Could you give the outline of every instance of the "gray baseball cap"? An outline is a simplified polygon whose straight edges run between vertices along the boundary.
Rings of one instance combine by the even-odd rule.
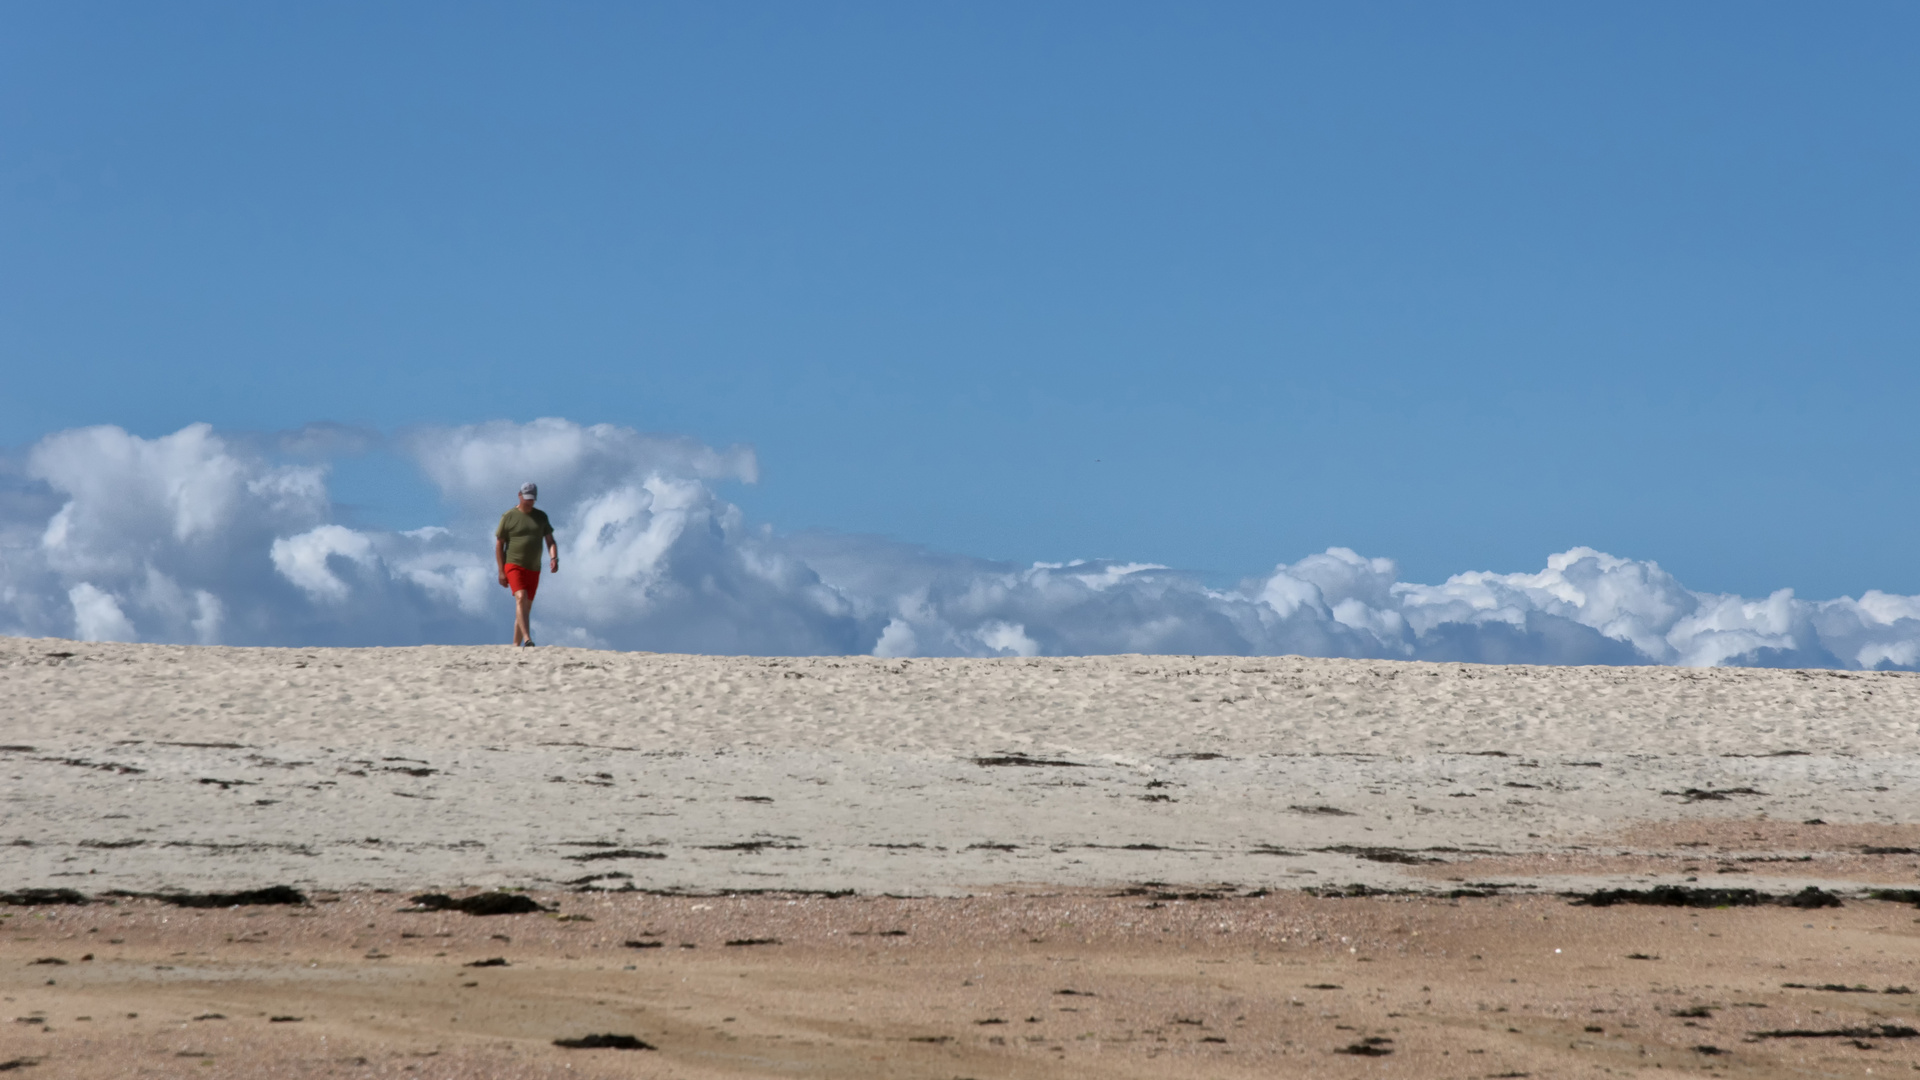
[[[537,499],[538,495],[538,488],[536,483],[530,481],[521,485],[519,489],[519,495],[524,497]]]

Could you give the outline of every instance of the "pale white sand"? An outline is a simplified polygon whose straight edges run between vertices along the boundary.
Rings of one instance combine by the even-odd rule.
[[[1469,850],[1524,855],[1650,853],[1657,842],[1620,839],[1629,825],[1737,819],[1908,827],[1920,822],[1920,675],[1643,668],[1537,668],[1278,658],[1119,657],[987,660],[728,658],[499,647],[320,650],[205,648],[0,639],[0,849],[7,853],[0,889],[68,885],[87,891],[294,884],[327,889],[553,885],[616,872],[594,884],[684,889],[799,888],[938,894],[1009,881],[1094,885],[1142,881],[1445,887],[1445,873],[1327,849]],[[1757,862],[1732,885],[1797,888],[1810,876],[1841,887],[1911,877],[1904,865],[1832,878]],[[983,766],[974,760],[1014,752],[1078,766]],[[1687,789],[1760,791],[1693,801]],[[589,859],[612,849],[656,854]]]

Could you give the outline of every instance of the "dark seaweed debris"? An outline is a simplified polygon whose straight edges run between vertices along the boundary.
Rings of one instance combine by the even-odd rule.
[[[1216,890],[1200,891],[1180,891],[1167,888],[1161,882],[1148,882],[1141,886],[1130,887],[1107,895],[1117,898],[1134,897],[1145,897],[1157,901],[1171,901],[1220,900],[1228,898],[1230,893]]]
[[[553,1040],[553,1045],[563,1048],[579,1049],[654,1050],[654,1046],[630,1035],[618,1034],[590,1034],[579,1038]]]
[[[118,763],[100,763],[78,758],[40,758],[41,761],[89,769],[114,772],[125,775],[143,774],[145,769]]]
[[[159,894],[156,898],[171,905],[189,908],[211,908],[241,906],[280,905],[302,906],[308,904],[308,898],[298,890],[286,885],[278,885],[256,890],[247,890],[230,893],[207,893],[195,894],[179,893]]]
[[[1834,983],[1822,984],[1803,984],[1790,982],[1781,984],[1783,988],[1813,990],[1840,993],[1859,993],[1897,995],[1909,995],[1914,992],[1909,986],[1891,986],[1879,991],[1864,985],[1849,986]]]
[[[1910,889],[1877,889],[1868,891],[1868,897],[1872,899],[1902,903],[1910,903],[1920,908],[1920,890]]]
[[[283,905],[304,906],[310,902],[305,895],[291,886],[278,885],[259,889],[225,893],[218,892],[200,893],[169,892],[161,893],[144,893],[119,890],[110,891],[107,896],[153,899],[178,907],[193,908],[212,908],[242,906]]]
[[[1335,807],[1324,805],[1313,806],[1301,805],[1293,805],[1288,808],[1291,812],[1312,815],[1335,816],[1356,816],[1352,813]]]
[[[787,850],[803,850],[804,845],[781,841],[790,841],[798,838],[790,837],[767,838],[723,844],[701,846],[702,850],[730,851],[756,854],[768,849]]]
[[[1681,796],[1688,802],[1709,801],[1723,801],[1734,795],[1763,796],[1767,793],[1748,787],[1713,789],[1688,788],[1681,791],[1663,791],[1659,794]]]
[[[1576,906],[1606,907],[1621,904],[1674,907],[1710,908],[1776,905],[1807,909],[1842,906],[1839,897],[1811,885],[1797,893],[1777,897],[1749,889],[1689,888],[1684,886],[1660,885],[1647,890],[1615,889],[1599,890],[1573,901]]]
[[[1064,760],[1035,758],[1019,753],[1005,754],[972,758],[974,764],[984,767],[1084,767],[1081,763]]]
[[[1392,1043],[1393,1039],[1382,1037],[1369,1037],[1334,1052],[1359,1056],[1368,1056],[1372,1057],[1385,1056],[1393,1052],[1388,1045]]]
[[[610,850],[594,851],[567,857],[570,861],[583,862],[614,859],[662,859],[667,858],[663,853],[636,849],[614,849]]]
[[[631,881],[632,875],[628,873],[616,871],[589,875],[562,883],[574,887],[576,892],[596,891],[593,887],[597,882],[618,880]],[[627,888],[632,889],[630,883]]]
[[[724,946],[733,947],[776,945],[782,944],[778,938],[744,938],[725,941]]]
[[[1920,1030],[1904,1025],[1881,1024],[1866,1026],[1817,1030],[1799,1029],[1753,1032],[1755,1038],[1832,1038],[1865,1039],[1873,1038],[1894,1039],[1920,1038]]]
[[[434,911],[451,910],[477,916],[486,916],[543,912],[549,910],[528,896],[503,892],[490,892],[457,899],[444,894],[433,893],[417,895],[409,899],[416,907],[402,911]]]
[[[0,904],[10,906],[71,905],[86,905],[89,901],[84,895],[70,888],[49,889],[45,888],[30,888],[11,892],[0,892]]]
[[[1398,849],[1378,847],[1364,847],[1349,845],[1339,845],[1318,850],[1322,852],[1341,853],[1365,860],[1384,863],[1415,865],[1439,862],[1443,860],[1418,855]]]
[[[1305,894],[1321,898],[1363,898],[1379,896],[1408,895],[1408,890],[1395,891],[1375,888],[1361,883],[1353,883],[1343,886],[1308,887],[1301,890]]]
[[[507,960],[502,957],[496,957],[468,962],[462,966],[476,968],[505,967],[510,966]]]
[[[1804,909],[1835,908],[1843,906],[1840,898],[1817,887],[1809,886],[1796,893],[1781,897],[1778,902],[1783,906]]]

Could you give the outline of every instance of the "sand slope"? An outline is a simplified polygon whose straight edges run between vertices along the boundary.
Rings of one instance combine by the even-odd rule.
[[[190,888],[284,882],[323,888],[570,884],[682,889],[795,888],[934,894],[1011,881],[1093,885],[1145,880],[1434,888],[1494,870],[1519,883],[1663,880],[1725,872],[1756,888],[1915,882],[1920,837],[1920,677],[1912,674],[1644,668],[1536,668],[1280,658],[1119,657],[983,660],[725,658],[496,647],[323,650],[232,649],[0,639],[0,844],[9,844],[5,887]],[[1707,840],[1697,830],[1719,820],[1754,824]],[[1773,827],[1822,820],[1829,831]]]

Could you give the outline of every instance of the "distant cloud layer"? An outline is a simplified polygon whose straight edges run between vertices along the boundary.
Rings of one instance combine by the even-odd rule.
[[[1114,653],[1283,654],[1529,663],[1920,667],[1920,598],[1869,592],[1857,599],[1801,601],[1785,589],[1761,599],[1691,592],[1656,565],[1579,548],[1552,556],[1538,573],[1463,572],[1436,586],[1398,582],[1394,562],[1337,548],[1284,565],[1239,590],[1217,590],[1161,566],[1100,561],[1014,567],[870,538],[817,534],[784,536],[750,523],[709,485],[757,478],[752,450],[549,419],[417,431],[395,441],[456,510],[455,526],[391,532],[350,528],[336,520],[327,485],[327,457],[364,450],[370,435],[320,426],[271,440],[224,437],[202,424],[150,441],[109,426],[59,432],[35,444],[18,470],[25,478],[0,534],[0,633],[110,640],[291,645],[471,643],[504,641],[511,608],[491,561],[491,527],[523,479],[537,479],[564,546],[562,573],[542,582],[535,635],[547,644],[712,653],[994,656]]]

